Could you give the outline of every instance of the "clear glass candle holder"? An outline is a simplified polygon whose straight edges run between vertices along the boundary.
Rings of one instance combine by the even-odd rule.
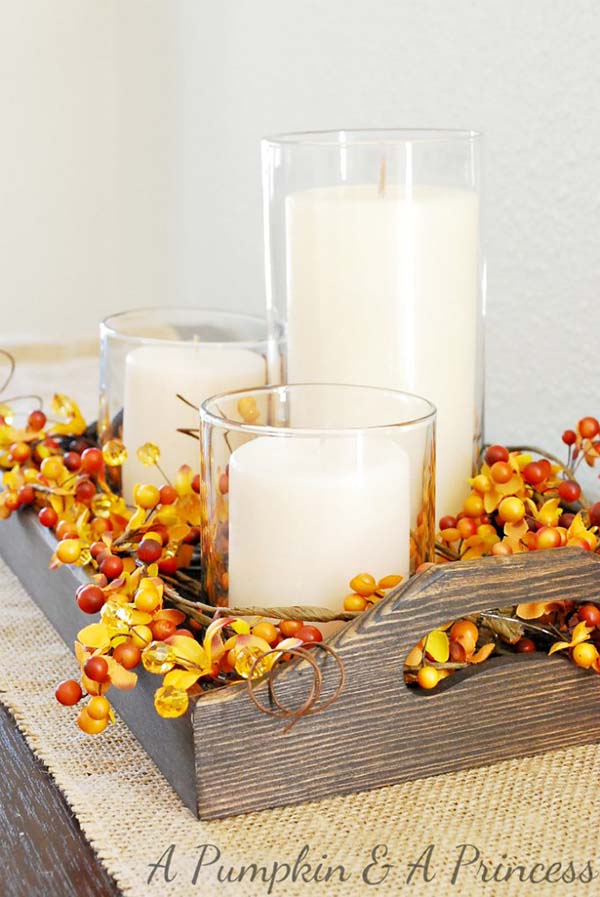
[[[242,391],[209,398],[200,409],[204,486],[202,497],[202,553],[206,592],[212,604],[235,607],[314,605],[341,611],[351,577],[366,571],[378,580],[386,576],[408,576],[420,563],[433,559],[435,486],[435,407],[425,399],[407,393],[362,386],[314,384],[299,384]]]
[[[480,136],[473,131],[400,130],[344,131],[285,134],[265,139],[262,144],[265,227],[265,259],[269,318],[274,328],[284,327],[287,345],[287,382],[326,382],[357,383],[409,391],[430,398],[438,410],[438,514],[456,514],[461,508],[481,442],[483,397],[483,264],[480,235]]]
[[[268,374],[277,376],[279,345],[277,338],[268,334],[266,320],[254,316],[193,308],[167,309],[160,308],[129,311],[109,317],[101,323],[101,373],[99,435],[103,444],[114,437],[122,438],[129,455],[122,468],[122,491],[127,502],[131,503],[134,484],[146,481],[159,486],[173,479],[180,465],[187,464],[197,473],[200,467],[198,408],[207,397],[219,392],[261,386],[271,381]],[[137,456],[137,449],[149,442],[161,450],[157,465],[143,465]]]

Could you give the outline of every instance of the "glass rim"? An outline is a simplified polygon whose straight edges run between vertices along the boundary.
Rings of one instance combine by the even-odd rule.
[[[162,306],[150,307],[146,306],[113,313],[100,321],[100,336],[108,336],[120,340],[160,346],[203,345],[215,348],[224,347],[253,347],[270,343],[273,339],[281,340],[283,333],[282,324],[275,324],[279,332],[273,336],[266,316],[249,314],[241,312],[193,306]],[[207,317],[206,324],[210,323],[210,318],[226,323],[243,322],[259,325],[264,329],[262,335],[254,339],[199,340],[152,337],[124,332],[119,329],[119,324],[130,316],[158,314],[163,314],[167,323],[169,315],[177,314],[188,315],[196,313]]]
[[[361,146],[400,145],[419,143],[436,143],[457,141],[470,142],[480,139],[483,135],[481,131],[469,129],[411,128],[364,128],[356,129],[321,130],[282,133],[264,136],[261,142],[264,146],[296,145],[332,147]]]
[[[300,383],[272,384],[265,386],[219,393],[202,402],[199,411],[201,423],[241,433],[289,438],[294,436],[305,437],[320,435],[334,436],[355,435],[362,433],[372,433],[403,429],[434,422],[437,414],[437,408],[430,400],[417,394],[405,391],[359,384],[345,384],[325,382],[313,383],[302,382]],[[288,391],[307,388],[316,390],[335,389],[343,391],[360,390],[379,395],[387,395],[392,398],[407,398],[421,402],[428,409],[425,413],[411,419],[382,424],[351,427],[280,427],[272,425],[252,424],[235,420],[212,410],[210,406],[225,400],[234,400],[257,395],[276,394]]]

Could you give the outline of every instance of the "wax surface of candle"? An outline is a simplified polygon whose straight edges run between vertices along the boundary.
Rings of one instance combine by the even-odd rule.
[[[200,468],[200,453],[199,442],[191,437],[177,432],[178,428],[199,429],[199,414],[177,398],[178,392],[198,406],[207,398],[218,393],[265,385],[266,367],[264,357],[250,350],[212,347],[204,345],[184,344],[180,346],[144,346],[133,350],[127,355],[125,375],[123,439],[129,451],[129,457],[123,468],[123,490],[126,501],[131,502],[134,483],[145,482],[163,486],[165,480],[156,468],[142,465],[136,458],[136,448],[149,441],[160,446],[161,454],[159,464],[171,479],[182,464],[189,464],[197,473]]]
[[[291,194],[286,201],[288,261],[288,382],[342,382],[409,390],[430,399],[437,406],[437,508],[441,513],[456,513],[468,491],[467,478],[471,475],[476,427],[475,415],[478,296],[478,197],[471,191],[439,187],[415,187],[411,193],[390,185],[381,197],[375,185],[317,189]]]
[[[234,450],[229,464],[229,598],[231,606],[310,604],[341,611],[350,580],[357,572],[370,572],[378,578],[391,573],[409,574],[409,465],[405,451],[390,439],[368,436],[361,440],[313,436],[300,438],[259,437]]]

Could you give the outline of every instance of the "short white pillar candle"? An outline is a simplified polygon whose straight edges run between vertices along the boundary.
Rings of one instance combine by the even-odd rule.
[[[406,451],[390,437],[364,434],[349,436],[258,437],[235,449],[229,462],[229,601],[231,606],[316,605],[340,612],[350,579],[358,572],[367,571],[379,578],[389,574],[409,575],[410,511],[409,459]]]

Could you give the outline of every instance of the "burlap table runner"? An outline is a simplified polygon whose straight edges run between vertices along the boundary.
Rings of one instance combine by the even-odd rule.
[[[82,829],[126,895],[169,897],[284,894],[289,895],[443,895],[499,897],[600,893],[600,878],[586,883],[588,861],[597,877],[600,867],[596,790],[600,775],[600,750],[590,746],[350,796],[207,823],[194,819],[121,721],[98,738],[85,737],[75,726],[75,713],[59,706],[53,698],[53,684],[78,672],[73,656],[6,566],[0,562],[0,697],[13,714],[33,750],[45,763],[79,819]],[[551,883],[520,882],[518,873],[506,881],[486,881],[500,865],[496,878],[503,878],[507,864],[520,864],[535,882],[548,873]],[[480,853],[479,861],[463,865],[452,884],[453,874],[462,849],[465,864]],[[310,799],[311,757],[307,757],[304,795]],[[258,866],[253,882],[250,868],[239,883],[240,868],[254,863]],[[343,883],[339,869],[324,881],[328,867],[344,866]],[[247,776],[252,781],[252,761],[249,755]],[[168,868],[152,867],[162,858]],[[379,846],[374,866],[371,852]]]

